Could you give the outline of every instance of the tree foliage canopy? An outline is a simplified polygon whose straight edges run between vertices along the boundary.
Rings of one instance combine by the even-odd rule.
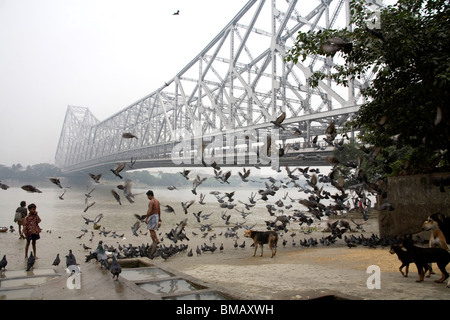
[[[362,142],[381,147],[386,154],[389,146],[394,146],[398,149],[407,148],[412,152],[400,153],[404,158],[395,160],[401,160],[409,172],[423,172],[449,165],[450,161],[449,149],[450,67],[450,2],[446,0],[400,0],[395,4],[381,9],[377,23],[370,24],[374,12],[368,11],[366,0],[351,1],[352,29],[332,29],[319,31],[299,32],[295,46],[289,52],[286,60],[297,63],[299,59],[305,60],[308,55],[341,56],[343,63],[334,65],[331,74],[316,71],[309,80],[311,86],[317,86],[320,79],[331,78],[346,87],[351,79],[364,79],[367,73],[374,72],[374,78],[362,92],[367,102],[361,106],[357,115],[350,125],[361,130],[361,137]]]

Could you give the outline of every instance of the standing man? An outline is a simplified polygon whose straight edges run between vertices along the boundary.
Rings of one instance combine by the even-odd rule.
[[[160,216],[161,214],[159,201],[155,197],[154,199],[154,194],[152,190],[148,190],[146,194],[149,200],[150,200],[148,206],[147,214],[145,220],[146,225],[147,223],[147,228],[150,232],[150,235],[153,241],[150,254],[153,255],[156,250],[156,246],[160,242],[157,237],[156,231],[160,226],[162,221]]]

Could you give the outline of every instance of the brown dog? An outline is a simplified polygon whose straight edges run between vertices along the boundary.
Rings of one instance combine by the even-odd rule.
[[[261,246],[261,255],[259,256],[263,256],[263,244],[268,244],[270,249],[272,253],[271,258],[275,257],[278,238],[278,234],[274,231],[264,231],[246,230],[244,234],[245,237],[252,238],[254,242],[255,248],[253,257],[254,256],[255,256],[259,243]]]
[[[448,251],[449,249],[447,244],[446,239],[442,231],[440,230],[438,222],[434,220],[430,217],[428,217],[428,219],[424,222],[422,226],[422,230],[428,231],[432,231],[429,242],[429,247],[432,248],[440,248],[444,249]]]

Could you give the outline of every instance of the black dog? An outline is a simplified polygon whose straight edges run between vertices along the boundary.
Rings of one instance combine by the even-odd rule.
[[[414,245],[412,239],[408,237],[403,240],[402,244],[407,251],[410,258],[415,263],[418,270],[419,278],[416,282],[420,282],[424,280],[424,276],[427,264],[435,262],[438,266],[442,273],[442,277],[434,282],[441,283],[449,277],[449,273],[446,271],[446,267],[450,260],[450,253],[442,248],[424,248],[418,247]]]
[[[396,254],[398,258],[402,263],[400,267],[399,266],[399,270],[405,278],[406,276],[407,278],[409,271],[409,267],[410,263],[414,263],[413,262],[409,254],[406,250],[403,250],[401,245],[397,244],[392,244],[390,250],[388,251],[392,254]],[[427,271],[429,272],[427,277],[430,277],[431,271],[432,273],[432,268],[427,264],[426,263],[424,267],[425,269],[425,274]],[[404,273],[402,269],[405,267],[405,271]]]

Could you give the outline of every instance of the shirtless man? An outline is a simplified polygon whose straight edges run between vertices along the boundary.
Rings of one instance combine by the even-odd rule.
[[[156,231],[161,225],[162,220],[161,219],[161,214],[160,205],[159,201],[155,198],[152,190],[149,190],[146,194],[150,201],[148,205],[147,216],[146,214],[145,223],[147,224],[147,228],[150,232],[150,235],[153,241],[152,247],[152,251],[156,250],[156,245],[160,242],[157,237]]]

